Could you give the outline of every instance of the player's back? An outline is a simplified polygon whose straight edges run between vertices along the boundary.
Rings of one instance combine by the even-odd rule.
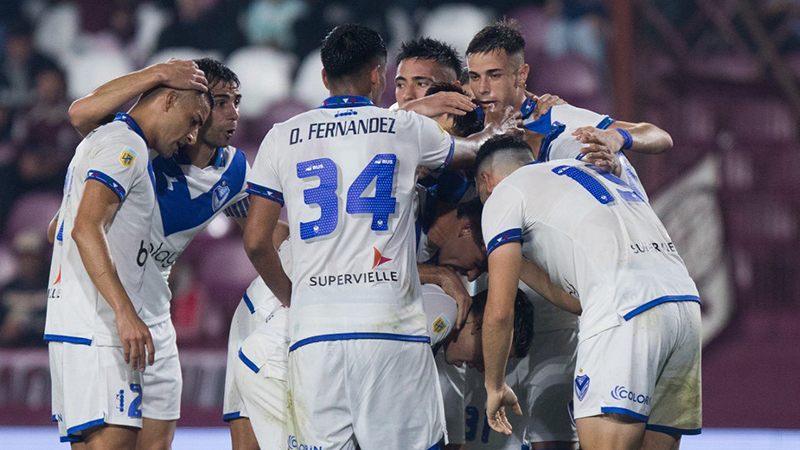
[[[697,296],[696,288],[663,225],[647,202],[622,181],[612,175],[602,173],[593,166],[572,160],[526,165],[513,173],[499,184],[493,195],[514,189],[509,198],[521,196],[525,220],[523,252],[549,273],[552,279],[569,292],[575,292],[580,298],[583,309],[581,324],[581,339],[617,324],[631,312],[656,302],[679,296]]]
[[[291,326],[293,342],[312,336],[348,332],[371,332],[418,336],[426,335],[425,317],[420,300],[419,281],[415,263],[413,198],[417,166],[436,168],[445,164],[452,153],[452,140],[431,120],[412,113],[378,108],[362,97],[333,97],[333,102],[277,125],[267,135],[254,165],[249,192],[286,202],[294,262]]]

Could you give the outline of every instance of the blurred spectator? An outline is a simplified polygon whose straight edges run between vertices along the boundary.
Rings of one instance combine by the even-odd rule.
[[[602,28],[604,22],[605,6],[603,0],[547,0],[546,9],[551,18],[545,50],[549,56],[559,57],[570,53],[580,55],[602,64],[605,58],[605,52]]]
[[[12,133],[16,156],[9,165],[0,168],[0,176],[4,181],[4,194],[0,199],[0,217],[6,217],[14,201],[21,195],[29,191],[46,189],[61,190],[67,167],[80,140],[79,134],[73,129],[68,116],[68,103],[66,99],[66,86],[64,73],[56,68],[39,71],[35,78],[35,92],[33,105],[16,116]]]
[[[33,29],[31,25],[23,21],[19,21],[9,26],[5,41],[5,54],[3,59],[0,63],[0,104],[13,108],[29,104],[33,99],[34,86],[37,75],[44,70],[57,69],[58,67],[54,61],[38,52],[33,48]]]
[[[6,285],[0,289],[0,343],[3,347],[20,346],[44,346],[43,336],[46,311],[49,261],[43,234],[31,232],[21,232],[13,240],[13,250],[18,269],[15,277]]]
[[[292,49],[294,45],[293,27],[301,15],[305,13],[307,6],[303,0],[254,0],[244,14],[245,33],[250,44],[268,44],[286,50]]]
[[[177,12],[175,18],[161,33],[158,43],[158,49],[181,47],[191,47],[206,50],[217,50],[227,55],[244,44],[244,39],[236,25],[235,9],[231,10],[225,6],[225,2],[217,0],[176,0]]]

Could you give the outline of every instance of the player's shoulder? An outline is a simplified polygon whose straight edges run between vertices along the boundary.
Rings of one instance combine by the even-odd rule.
[[[96,129],[86,136],[83,143],[86,147],[86,153],[89,158],[103,157],[112,153],[116,154],[119,153],[124,166],[131,166],[137,161],[149,161],[149,150],[144,138],[131,129],[124,122],[112,122]]]
[[[563,105],[557,105],[551,108],[550,113],[550,119],[552,123],[558,122],[566,125],[570,127],[593,126],[599,126],[608,116],[591,110],[568,104]]]
[[[229,146],[219,148],[218,151],[217,160],[221,159],[222,164],[225,169],[233,168],[237,169],[246,170],[249,166],[246,158],[246,154],[241,150],[233,146],[229,145]]]

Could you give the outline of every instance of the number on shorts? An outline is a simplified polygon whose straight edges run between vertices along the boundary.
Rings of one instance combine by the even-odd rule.
[[[128,410],[128,416],[132,418],[141,418],[142,416],[141,406],[142,396],[142,386],[139,384],[130,384],[130,390],[137,394],[136,398],[130,403]]]

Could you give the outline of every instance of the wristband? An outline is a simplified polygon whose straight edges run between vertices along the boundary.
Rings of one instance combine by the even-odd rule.
[[[616,128],[616,131],[620,133],[622,136],[624,140],[624,142],[621,148],[621,150],[626,150],[632,148],[633,144],[633,140],[631,135],[627,130],[620,128]]]

